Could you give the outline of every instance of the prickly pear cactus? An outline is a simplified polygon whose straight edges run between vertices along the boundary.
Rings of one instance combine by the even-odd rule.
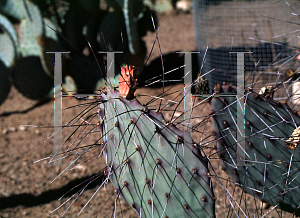
[[[0,13],[2,13],[6,15],[8,15],[14,18],[15,19],[20,20],[25,18],[26,16],[25,14],[24,1],[17,1],[5,0],[1,0],[0,3]]]
[[[214,93],[222,95],[218,97],[213,97],[210,103],[212,112],[212,116],[211,121],[216,138],[219,139],[216,144],[217,150],[222,161],[222,169],[246,192],[251,194],[269,204],[286,211],[299,215],[300,195],[299,163],[300,157],[298,145],[298,138],[297,129],[300,124],[300,118],[287,104],[278,102],[269,97],[258,94],[250,90],[246,91],[244,96],[245,104],[237,104],[237,98],[234,96],[237,92],[237,88],[229,85],[217,86]],[[237,128],[237,107],[244,107],[244,116],[245,130]],[[237,162],[237,146],[244,147],[245,160],[244,165]],[[236,141],[237,134],[245,135],[245,146],[242,141]]]
[[[19,56],[18,49],[17,34],[13,26],[9,21],[9,20],[0,14],[0,39],[1,43],[0,52],[0,106],[2,104],[7,97],[9,93],[12,84],[11,73],[10,69],[17,58]]]
[[[101,96],[103,104],[101,106],[100,114],[102,118],[100,128],[102,135],[106,140],[105,147],[107,166],[106,175],[112,182],[115,188],[116,193],[124,198],[132,207],[140,217],[215,217],[214,210],[214,196],[210,180],[208,165],[208,160],[201,154],[199,145],[195,143],[188,132],[179,130],[177,127],[165,121],[163,115],[159,112],[150,111],[146,106],[141,105],[137,99],[128,100],[121,96],[119,92],[113,89],[107,89]]]

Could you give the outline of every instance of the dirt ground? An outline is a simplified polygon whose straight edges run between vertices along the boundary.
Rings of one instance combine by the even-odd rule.
[[[103,161],[100,157],[96,157],[84,163],[79,167],[72,170],[68,170],[51,183],[66,167],[71,160],[63,160],[63,166],[56,166],[46,165],[47,160],[40,160],[53,154],[53,139],[46,140],[53,134],[53,125],[54,111],[53,100],[42,102],[26,99],[16,89],[12,88],[8,98],[0,107],[0,217],[60,217],[68,209],[64,217],[76,217],[88,200],[93,196],[91,200],[81,213],[79,217],[112,217],[115,203],[114,190],[113,186],[109,183],[98,191],[100,181],[98,180],[91,184],[79,197],[69,209],[68,207],[73,198],[63,205],[74,193],[68,193],[60,201],[59,198],[75,186],[100,172]],[[177,51],[191,51],[195,50],[193,19],[192,14],[182,14],[178,15],[159,15],[160,26],[159,37],[162,53],[166,54]],[[238,216],[230,209],[224,189],[213,179],[214,190],[217,196],[216,207],[217,217],[234,217]],[[266,214],[268,210],[260,210],[260,202],[247,195],[241,204],[249,216],[261,217],[258,213]],[[138,217],[135,213],[122,199],[117,205],[116,217]],[[76,116],[82,110],[81,106],[63,111],[63,123],[66,123]],[[161,88],[139,88],[137,93],[155,96],[161,93]],[[82,101],[72,98],[63,98],[63,108],[82,103]],[[150,33],[144,38],[149,52],[155,38],[155,33]],[[227,178],[224,172],[218,169],[219,160],[211,160],[216,172],[220,178]],[[156,46],[149,62],[159,57],[160,52]],[[91,134],[85,143],[93,143],[97,138],[97,134]],[[66,127],[63,132],[64,139],[75,129]],[[264,217],[280,217],[276,210],[273,210]],[[233,196],[241,196],[241,190],[236,189]],[[210,107],[205,106],[202,112],[207,115]],[[20,125],[32,125],[41,127],[25,127]],[[281,217],[289,217],[288,213],[282,213]],[[182,83],[174,88],[182,88]],[[245,217],[240,211],[239,216]],[[93,157],[92,151],[88,156]],[[231,190],[237,188],[232,185]],[[50,213],[61,205],[59,209]],[[33,163],[38,160],[42,161]],[[230,185],[226,188],[230,189]]]

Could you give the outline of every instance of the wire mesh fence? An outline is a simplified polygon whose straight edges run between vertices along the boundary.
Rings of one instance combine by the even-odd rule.
[[[261,87],[269,85],[274,85],[285,80],[288,73],[297,71],[297,62],[296,58],[299,41],[299,17],[296,13],[300,11],[300,5],[298,0],[281,0],[277,1],[271,0],[243,0],[237,1],[221,0],[217,1],[201,0],[194,0],[193,3],[197,50],[200,51],[199,58],[199,63],[204,63],[201,72],[202,75],[213,70],[204,77],[208,80],[210,93],[212,92],[215,85],[225,82],[236,84],[237,64],[237,55],[229,52],[253,52],[245,55],[245,81],[246,87],[252,86],[259,91]],[[282,95],[286,96],[287,89],[290,93],[293,88],[289,87],[277,93],[278,97]]]

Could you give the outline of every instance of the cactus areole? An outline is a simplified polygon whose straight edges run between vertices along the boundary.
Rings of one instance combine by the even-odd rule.
[[[106,176],[113,184],[117,197],[121,196],[135,211],[139,217],[153,217],[157,218],[164,217],[215,217],[215,200],[209,175],[208,164],[208,160],[200,153],[200,148],[193,140],[190,134],[186,131],[179,130],[175,125],[165,123],[162,113],[153,111],[140,103],[133,95],[136,88],[135,67],[126,67],[122,69],[122,76],[119,85],[120,92],[114,89],[110,89],[101,93],[100,116],[102,121],[99,128],[105,143],[105,155],[107,166]]]

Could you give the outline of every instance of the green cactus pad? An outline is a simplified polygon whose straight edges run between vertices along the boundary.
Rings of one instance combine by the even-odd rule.
[[[58,42],[58,38],[55,32],[46,25],[50,25],[54,30],[58,28],[48,19],[43,19],[41,13],[39,9],[34,3],[28,2],[27,19],[22,20],[20,24],[19,43],[20,41],[20,50],[22,57],[33,56],[39,56],[44,54],[46,50],[49,51],[53,51],[60,50],[60,46]],[[51,61],[53,66],[53,59],[52,61]]]
[[[13,26],[13,25],[7,18],[0,14],[0,28],[3,32],[2,34],[1,32],[1,37],[0,41],[1,41],[0,55],[0,59],[5,63],[7,67],[10,66],[14,63],[15,59],[18,58],[19,54],[18,50],[19,46],[17,36],[17,34]]]
[[[24,1],[20,1],[6,0],[0,0],[0,12],[4,14],[12,17],[15,19],[19,20],[19,21],[23,19],[24,18],[26,18],[26,14],[24,6]]]
[[[252,195],[269,204],[286,211],[299,215],[300,195],[300,179],[299,174],[300,160],[299,147],[297,147],[297,141],[294,143],[288,142],[293,132],[300,124],[300,117],[286,104],[278,102],[271,98],[260,95],[248,89],[244,94],[245,102],[244,118],[245,124],[245,145],[242,140],[237,143],[236,138],[237,134],[243,134],[244,130],[237,131],[237,124],[236,120],[237,108],[243,106],[235,104],[237,101],[235,96],[225,96],[213,97],[210,103],[213,112],[211,120],[214,132],[217,139],[217,151],[223,162],[222,168],[244,191]],[[216,93],[223,95],[233,95],[237,93],[237,88],[229,85],[223,85],[216,88]],[[237,146],[241,146],[245,148],[245,165],[237,165]]]
[[[169,12],[169,13],[175,9],[173,8],[171,0],[159,0],[155,2],[155,6],[154,7],[155,11],[163,13],[165,12]]]
[[[26,12],[26,16],[31,25],[31,30],[33,34],[35,37],[39,37],[43,35],[44,30],[44,26],[41,12],[38,6],[31,2],[26,0],[25,6]]]
[[[20,52],[22,56],[22,57],[35,56],[39,56],[40,54],[40,48],[36,40],[36,38],[33,32],[33,27],[29,20],[25,19],[21,21],[20,28],[20,35],[19,39],[20,45]]]
[[[50,52],[61,51],[61,46],[57,37],[56,32],[47,26],[48,25],[54,29],[57,27],[48,19],[43,20],[45,24],[41,23],[45,26],[40,27],[39,24],[37,29],[34,33],[35,28],[34,26],[37,22],[38,24],[41,22],[37,21],[32,22],[28,19],[21,20],[20,29],[20,52],[23,57],[31,57],[33,56],[40,57],[44,72],[49,76],[53,78],[54,68],[54,54],[50,54],[45,52]],[[34,8],[35,13],[31,13],[31,15],[38,14]],[[41,18],[39,16],[38,20]],[[65,64],[62,65],[65,66]]]
[[[116,189],[116,193],[124,198],[133,208],[140,217],[153,217],[157,218],[164,217],[215,217],[214,210],[214,198],[208,168],[208,161],[202,156],[198,145],[194,143],[189,133],[180,130],[171,124],[167,124],[164,120],[163,115],[159,112],[154,112],[142,105],[135,99],[131,100],[127,100],[121,97],[118,91],[107,91],[107,94],[102,94],[103,105],[102,112],[103,121],[100,129],[102,133],[103,137],[107,139],[105,146],[106,148],[107,174]]]
[[[43,66],[43,68],[47,75],[53,78],[54,74],[54,53],[46,53],[49,52],[53,52],[62,51],[62,47],[57,36],[55,31],[58,27],[51,21],[48,19],[44,18],[45,28],[44,36],[43,36],[38,39],[38,43],[40,46],[40,54],[41,62]],[[65,60],[65,56],[62,56],[62,62],[63,60],[62,67],[66,66]]]
[[[76,84],[74,80],[71,76],[67,75],[68,76],[65,76],[62,86],[62,87],[64,94],[76,94],[78,89],[77,88]]]
[[[10,37],[5,31],[4,33],[0,33],[0,40],[1,44],[0,51],[0,60],[4,63],[6,67],[9,67],[13,65],[16,57],[16,54],[13,42]]]
[[[133,55],[138,53],[139,51],[139,38],[137,28],[137,24],[136,19],[134,15],[134,4],[137,4],[132,1],[128,0],[124,0],[123,8],[123,12],[126,28],[128,40],[128,45],[130,53],[133,54]]]

